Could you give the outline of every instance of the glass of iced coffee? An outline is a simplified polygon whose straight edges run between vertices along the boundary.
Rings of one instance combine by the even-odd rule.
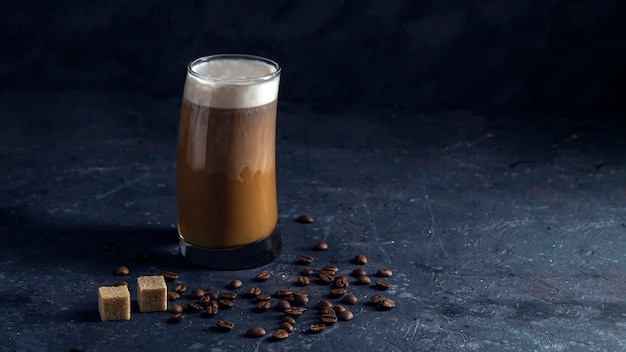
[[[269,263],[279,255],[281,250],[281,237],[278,226],[275,161],[275,141],[277,101],[281,68],[276,62],[261,57],[246,55],[214,55],[197,59],[189,64],[185,84],[178,133],[176,169],[177,214],[180,252],[191,261],[212,269],[233,270],[256,267]]]

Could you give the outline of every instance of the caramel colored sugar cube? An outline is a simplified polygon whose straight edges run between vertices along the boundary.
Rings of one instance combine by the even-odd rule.
[[[129,320],[131,312],[130,298],[130,294],[127,286],[114,286],[110,287],[107,286],[98,288],[98,303],[99,313],[102,321],[125,320]]]
[[[163,276],[159,275],[155,276],[143,276],[137,278],[138,296],[138,301],[140,312],[150,312],[163,311],[167,310],[167,287]]]

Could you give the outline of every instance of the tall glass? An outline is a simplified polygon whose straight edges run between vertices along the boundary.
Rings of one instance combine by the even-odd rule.
[[[214,55],[197,59],[188,65],[179,125],[176,166],[177,210],[180,253],[191,261],[213,269],[232,270],[256,267],[269,263],[279,256],[281,249],[281,237],[278,226],[275,161],[275,140],[277,101],[281,68],[277,63],[268,59],[247,55]]]

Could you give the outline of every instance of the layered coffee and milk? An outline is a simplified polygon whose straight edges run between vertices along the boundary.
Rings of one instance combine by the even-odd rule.
[[[195,246],[213,249],[233,248],[256,242],[268,236],[276,227],[278,218],[277,211],[275,161],[275,141],[276,117],[279,76],[277,68],[262,61],[246,60],[232,58],[190,64],[185,85],[179,127],[176,169],[178,232],[185,241]]]

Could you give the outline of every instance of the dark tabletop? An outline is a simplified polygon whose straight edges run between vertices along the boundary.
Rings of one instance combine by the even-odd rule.
[[[83,351],[152,350],[338,350],[360,347],[388,351],[435,350],[483,350],[621,351],[626,345],[625,252],[626,168],[624,162],[624,125],[606,120],[529,115],[486,116],[463,110],[428,114],[401,108],[323,107],[285,103],[280,106],[277,139],[278,200],[284,248],[280,259],[262,268],[232,272],[208,271],[189,263],[177,253],[174,174],[176,133],[180,100],[116,93],[32,91],[7,93],[0,95],[2,155],[0,251],[0,349],[10,351],[59,351],[73,348]],[[282,314],[275,311],[256,313],[251,300],[240,294],[234,307],[213,317],[190,313],[180,324],[168,324],[169,313],[139,313],[136,304],[136,276],[159,274],[168,268],[181,274],[176,282],[209,290],[224,290],[231,279],[239,278],[246,288],[254,285],[269,293],[285,288],[306,291],[311,299],[306,313],[298,319],[295,332],[284,341],[245,338],[247,328],[259,325],[271,333]],[[313,269],[332,263],[346,276],[356,267],[350,260],[360,252],[370,259],[364,267],[370,274],[381,268],[393,269],[388,291],[353,284],[347,289],[358,297],[352,321],[338,322],[319,335],[305,332],[319,318],[313,305],[328,297],[329,287],[314,281],[304,288],[295,284],[301,268],[295,261],[303,254],[314,256]],[[122,278],[130,283],[133,311],[131,321],[100,322],[97,309],[97,287],[116,283]],[[394,299],[396,308],[381,312],[365,302],[377,292]],[[235,330],[225,334],[214,329],[217,318],[235,322]],[[301,213],[311,214],[316,221],[305,225],[293,221]],[[119,265],[128,265],[131,274],[124,278],[112,274]],[[253,278],[264,269],[273,275],[267,282],[257,283]],[[326,241],[330,248],[322,253],[311,250],[318,241]],[[134,259],[136,252],[147,255],[144,261]],[[105,250],[111,242],[117,250]]]

